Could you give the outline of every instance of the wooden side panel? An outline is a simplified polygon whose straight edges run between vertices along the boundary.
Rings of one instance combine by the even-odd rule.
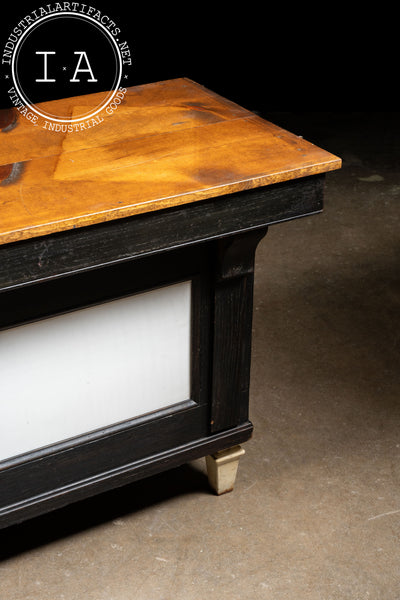
[[[248,422],[223,436],[209,437],[209,399],[210,305],[209,246],[167,252],[137,261],[124,262],[110,267],[19,288],[1,294],[0,326],[8,327],[22,321],[43,318],[58,312],[65,312],[89,303],[101,302],[117,295],[122,296],[173,281],[192,280],[192,297],[191,374],[192,386],[190,399],[151,414],[92,432],[0,462],[0,528],[72,502],[169,468],[220,449],[220,444],[239,443],[250,437],[252,426]]]

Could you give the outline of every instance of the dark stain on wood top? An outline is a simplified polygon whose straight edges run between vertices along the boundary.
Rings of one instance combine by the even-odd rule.
[[[82,132],[58,133],[33,125],[21,115],[17,115],[16,127],[12,126],[15,110],[0,115],[0,127],[4,126],[0,136],[0,244],[7,243],[175,206],[333,170],[342,166],[339,158],[280,128],[194,82],[187,79],[177,79],[128,88],[122,105],[110,117],[104,113],[104,122]],[[96,94],[43,103],[47,110],[73,115],[75,110],[97,105]]]

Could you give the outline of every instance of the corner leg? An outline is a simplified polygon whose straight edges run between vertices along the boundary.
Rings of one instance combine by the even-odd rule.
[[[231,491],[232,491],[234,486],[235,481],[240,457],[245,453],[244,449],[240,446],[236,446],[231,448],[217,452],[217,453],[206,457],[207,472],[209,483],[218,496]]]

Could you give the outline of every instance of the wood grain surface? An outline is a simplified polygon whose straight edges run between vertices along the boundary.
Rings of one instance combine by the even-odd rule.
[[[183,78],[128,88],[122,103],[112,115],[102,112],[100,124],[85,130],[61,133],[35,126],[13,108],[2,112],[0,119],[0,244],[7,243],[175,206],[337,169],[341,166],[341,159],[282,129],[192,81]],[[95,107],[98,103],[97,94],[42,103],[43,110],[56,114],[81,115],[87,107]]]

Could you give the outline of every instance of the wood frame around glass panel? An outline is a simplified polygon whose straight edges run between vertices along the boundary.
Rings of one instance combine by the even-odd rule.
[[[73,502],[236,445],[250,439],[253,427],[249,419],[249,395],[255,248],[271,225],[322,211],[325,173],[340,167],[340,159],[185,78],[128,89],[125,106],[111,119],[88,134],[61,138],[42,128],[33,128],[11,109],[1,116],[0,173],[0,330],[180,281],[192,280],[192,330],[191,397],[175,406],[74,438],[0,463],[0,527],[5,527]],[[95,99],[89,96],[57,101],[66,106],[90,105]]]

